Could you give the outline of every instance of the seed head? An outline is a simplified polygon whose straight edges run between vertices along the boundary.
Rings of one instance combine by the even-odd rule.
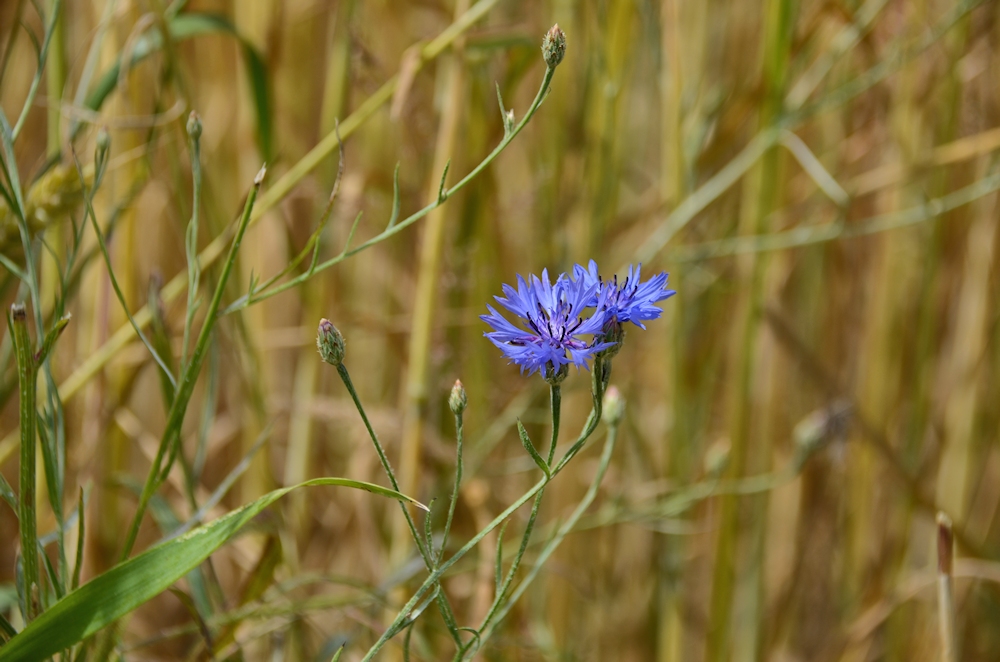
[[[566,38],[564,33],[557,24],[548,31],[543,39],[542,49],[543,53],[543,57],[548,67],[553,69],[560,64],[564,57],[566,49]]]
[[[343,336],[335,326],[328,320],[324,318],[320,322],[318,327],[317,342],[317,347],[324,362],[334,366],[338,366],[342,363],[345,352],[345,344]]]

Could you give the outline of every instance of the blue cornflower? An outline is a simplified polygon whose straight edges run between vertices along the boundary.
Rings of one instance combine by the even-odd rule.
[[[575,282],[582,284],[585,289],[596,288],[587,305],[603,308],[608,326],[605,332],[610,332],[614,324],[619,332],[622,324],[630,322],[645,330],[643,322],[659,318],[663,310],[654,304],[677,294],[674,290],[666,289],[668,274],[664,272],[657,274],[644,283],[641,282],[641,264],[635,267],[630,264],[628,276],[622,284],[618,283],[617,274],[612,280],[604,282],[599,274],[595,260],[590,260],[587,269],[577,263],[574,268]],[[606,333],[610,338],[618,335],[613,333]]]
[[[525,328],[518,328],[487,304],[488,314],[480,317],[495,330],[484,334],[512,362],[520,366],[522,372],[532,373],[539,371],[545,379],[557,379],[570,364],[590,369],[587,362],[597,353],[611,347],[613,343],[584,340],[581,336],[601,334],[605,321],[605,313],[598,307],[589,318],[584,319],[581,314],[585,308],[592,307],[598,292],[598,286],[570,279],[566,274],[561,274],[554,285],[550,282],[547,270],[543,270],[541,279],[531,274],[527,282],[518,274],[516,290],[505,283],[502,287],[505,297],[495,297],[502,306],[519,317]]]

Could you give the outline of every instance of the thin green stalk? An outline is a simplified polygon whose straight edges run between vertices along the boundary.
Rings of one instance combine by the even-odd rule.
[[[497,592],[489,610],[477,630],[481,632],[488,626],[503,604],[529,543],[544,494],[544,484],[543,489],[539,490],[532,505],[532,507],[519,548],[501,586]],[[561,387],[553,383],[550,387],[550,408],[552,419],[552,430],[548,452],[548,464],[551,468],[554,457],[559,427],[561,403]],[[551,479],[547,475],[546,482]]]
[[[437,198],[423,208],[401,221],[388,227],[379,234],[354,248],[346,245],[340,254],[315,266],[308,271],[272,289],[250,293],[233,303],[225,312],[233,312],[267,299],[302,284],[321,272],[372,246],[388,239],[423,218],[453,195],[462,189],[496,159],[531,119],[544,100],[549,90],[554,68],[548,67],[546,71],[539,89],[533,102],[520,122],[508,132],[492,152],[460,181],[450,188],[442,187]]]
[[[55,30],[55,26],[61,12],[62,0],[54,0],[48,23],[46,27],[42,47],[39,53],[36,72],[31,84],[20,115],[11,132],[11,141],[16,140],[25,122],[36,97],[45,68],[49,47]]]
[[[27,315],[24,305],[15,303],[11,307],[8,322],[15,346],[20,396],[19,414],[20,424],[20,491],[18,503],[18,512],[24,580],[25,623],[37,616],[37,597],[40,590],[38,556],[36,498],[36,386],[37,366],[34,359],[31,342],[27,326]]]
[[[455,511],[462,479],[463,475],[463,445],[464,429],[463,412],[458,410],[455,414],[456,436],[456,468],[454,485],[450,501],[448,513],[442,537],[442,542],[437,557],[437,564],[441,563],[446,549]]]
[[[99,138],[99,144],[95,157],[95,173],[93,185],[90,189],[87,188],[81,164],[77,161],[76,166],[83,194],[86,215],[89,219],[96,235],[99,247],[107,268],[110,282],[120,304],[135,332],[149,352],[171,386],[176,390],[176,380],[167,364],[144,333],[129,309],[128,303],[116,277],[107,244],[96,217],[96,213],[93,207],[93,196],[100,184],[107,162],[107,157],[109,149],[106,143],[101,147]]]
[[[402,609],[394,620],[370,649],[363,659],[363,661],[372,660],[378,652],[400,629],[429,590],[439,583],[441,578],[449,569],[474,548],[491,532],[506,521],[510,516],[538,494],[549,481],[543,478],[509,506],[474,536],[452,556],[445,560],[429,575]],[[592,433],[601,417],[601,402],[596,400],[595,405],[580,436],[560,463],[553,468],[552,474],[553,478],[564,468],[574,449],[579,450]]]
[[[186,364],[190,336],[195,314],[198,307],[198,293],[201,273],[197,250],[199,230],[199,219],[202,179],[200,156],[200,137],[202,129],[201,123],[196,114],[192,112],[187,126],[193,187],[192,215],[185,233],[185,251],[187,262],[187,284],[188,294],[182,345],[180,366],[182,371]]]
[[[336,135],[330,133],[312,150],[284,174],[262,197],[251,218],[251,223],[255,222],[284,198],[304,177],[321,163],[340,142]],[[128,324],[119,328],[106,343],[95,352],[60,385],[60,396],[66,401],[75,394],[132,340],[133,331]],[[431,62],[447,49],[453,42],[486,14],[500,0],[481,0],[457,21],[453,23],[421,50],[420,66]],[[339,132],[344,139],[360,128],[380,108],[391,99],[399,83],[399,75],[390,79],[339,125]],[[200,267],[204,270],[221,256],[229,239],[228,234],[216,238],[199,253]],[[187,273],[179,273],[163,287],[163,300],[169,303],[184,291]],[[146,326],[151,320],[149,308],[145,306],[134,315],[139,326]],[[360,250],[377,242],[368,242]]]
[[[350,395],[362,419],[372,441],[380,461],[393,489],[398,492],[398,481],[381,444],[366,414],[354,387],[346,366],[341,362],[336,366],[338,373]],[[435,562],[433,549],[428,549],[424,544],[408,509],[405,504],[399,503],[409,530],[428,571],[433,573],[437,566]],[[443,591],[439,591],[436,597],[441,614],[457,646],[462,647],[462,642],[458,634],[457,627],[453,611]]]
[[[163,479],[163,461],[173,444],[180,442],[180,431],[191,395],[212,334],[226,284],[234,266],[241,242],[248,225],[252,210],[266,173],[266,167],[262,167],[256,176],[248,196],[227,258],[208,309],[191,358],[182,375],[157,452],[142,490],[136,512],[131,524],[121,556],[121,561],[127,559],[133,548],[143,516],[150,500]]]
[[[494,620],[485,631],[480,631],[480,647],[493,633],[511,609],[523,595],[536,578],[547,561],[569,533],[573,531],[576,524],[595,499],[615,449],[619,427],[619,421],[609,422],[606,439],[596,473],[586,493],[570,516],[560,527],[553,538],[546,543],[528,574],[511,595],[511,597],[496,615]]]

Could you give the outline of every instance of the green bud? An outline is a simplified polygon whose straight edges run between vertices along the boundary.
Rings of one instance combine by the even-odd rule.
[[[466,392],[462,383],[460,380],[456,380],[449,397],[448,402],[450,409],[456,416],[461,414],[466,409],[468,401]]]
[[[194,140],[198,140],[202,133],[202,124],[199,116],[196,112],[192,111],[189,116],[186,127],[188,135]]]
[[[345,344],[343,336],[335,326],[328,320],[323,318],[319,324],[316,344],[323,361],[334,366],[338,366],[342,363],[345,352]]]
[[[625,403],[623,398],[619,390],[616,386],[610,386],[605,392],[602,411],[603,411],[602,417],[605,423],[610,426],[614,426],[619,423],[624,413]]]
[[[98,154],[102,156],[98,157],[103,159],[110,146],[110,136],[106,127],[102,127],[99,131],[96,137],[96,149]]]
[[[564,33],[557,24],[548,31],[543,39],[542,49],[544,60],[549,68],[553,69],[560,64],[564,57],[566,49],[566,38]]]

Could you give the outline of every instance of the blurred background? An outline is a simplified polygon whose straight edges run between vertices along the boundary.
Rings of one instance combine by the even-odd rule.
[[[677,293],[646,331],[630,330],[611,377],[628,402],[622,436],[597,498],[480,656],[492,660],[938,660],[941,654],[935,593],[937,510],[955,520],[957,637],[963,660],[1000,660],[1000,282],[996,156],[1000,146],[1000,4],[973,0],[587,0],[261,0],[249,1],[67,0],[52,38],[45,77],[15,147],[48,247],[40,260],[43,302],[59,291],[58,263],[73,247],[73,223],[84,222],[72,158],[91,163],[98,127],[110,130],[112,163],[94,206],[102,226],[114,225],[110,247],[118,281],[133,312],[152,299],[178,354],[186,307],[184,287],[156,289],[185,270],[184,235],[193,200],[185,123],[191,109],[202,116],[202,248],[236,219],[255,173],[267,161],[262,219],[247,232],[227,303],[287,265],[316,228],[337,173],[336,122],[344,135],[345,171],[319,255],[338,254],[359,211],[356,244],[381,232],[392,212],[395,167],[404,217],[433,200],[446,162],[453,185],[504,137],[495,88],[520,119],[544,74],[540,38],[557,21],[569,42],[548,98],[524,131],[469,187],[412,227],[282,294],[221,320],[187,417],[183,452],[201,471],[197,497],[202,503],[244,458],[253,458],[212,516],[280,486],[328,474],[385,483],[377,458],[335,370],[319,362],[314,344],[317,321],[328,316],[344,334],[353,380],[409,495],[446,504],[454,469],[454,424],[445,400],[456,377],[467,387],[466,474],[452,540],[465,541],[538,480],[538,472],[517,441],[516,416],[540,439],[548,426],[547,388],[539,377],[523,378],[483,337],[485,304],[518,274],[562,271],[595,258],[606,277],[640,260],[645,274],[666,270]],[[345,659],[359,659],[423,575],[396,504],[361,493],[316,487],[289,496],[213,557],[215,632],[234,659],[325,659],[346,640]],[[74,315],[51,363],[66,409],[66,495],[87,494],[84,580],[114,564],[166,417],[157,369],[130,331],[100,256],[85,262],[66,308]],[[0,104],[15,119],[27,97],[52,0],[0,3]],[[207,659],[198,626],[185,601],[167,592],[135,613],[124,630],[124,659]],[[494,532],[444,582],[462,625],[479,622],[493,596]],[[578,503],[595,472],[603,431],[547,491],[534,541],[544,541]],[[17,407],[9,350],[4,353],[0,472],[17,484]],[[192,513],[175,479],[161,490],[140,537],[140,549],[160,538],[158,524]],[[429,608],[415,629],[413,659],[449,659],[454,649],[438,616]],[[563,440],[575,435],[589,411],[589,377],[572,373],[564,385]],[[0,506],[2,608],[12,608],[17,519]],[[206,13],[225,20],[190,25],[163,44],[162,31],[180,16]],[[526,507],[511,519],[506,546],[513,549],[527,517]],[[8,213],[3,255],[22,260]],[[20,297],[4,271],[3,305]],[[80,250],[93,256],[94,235],[88,228]],[[42,509],[38,530],[51,531],[55,520]]]

